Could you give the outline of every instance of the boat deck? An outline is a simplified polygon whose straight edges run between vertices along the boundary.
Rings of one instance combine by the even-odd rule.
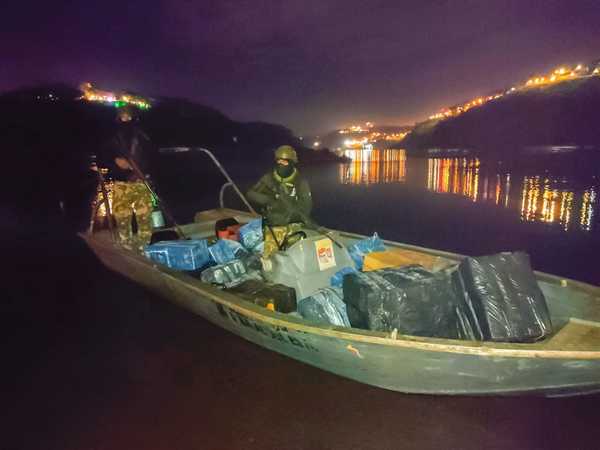
[[[545,349],[552,350],[597,350],[600,346],[600,323],[571,318],[568,323],[561,328],[552,336],[541,344]]]

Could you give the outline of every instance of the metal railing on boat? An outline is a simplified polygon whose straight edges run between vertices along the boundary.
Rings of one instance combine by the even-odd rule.
[[[222,165],[210,150],[200,147],[167,147],[159,149],[159,153],[178,153],[193,152],[204,153],[209,156],[209,157],[220,171],[227,181],[221,188],[219,194],[219,202],[220,208],[224,208],[224,192],[228,187],[232,187],[237,194],[251,213],[256,215],[257,213],[250,204],[236,184]]]

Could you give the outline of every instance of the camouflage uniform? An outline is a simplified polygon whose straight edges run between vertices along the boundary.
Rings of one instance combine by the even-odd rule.
[[[278,242],[280,246],[284,241],[286,237],[294,233],[303,229],[303,223],[291,223],[285,226],[276,226],[270,227],[266,226],[263,228],[264,238],[264,246],[263,257],[268,258],[273,253],[279,250]],[[288,241],[288,246],[299,240],[299,236]]]
[[[152,202],[152,196],[143,181],[115,181],[113,187],[112,213],[117,224],[117,232],[120,243],[139,249],[149,243],[152,232],[151,222]],[[131,226],[132,208],[135,209],[138,226],[138,232],[137,237],[132,235]]]
[[[112,213],[117,226],[117,234],[119,242],[124,246],[134,249],[140,249],[145,245],[149,243],[152,232],[151,224],[152,196],[143,181],[143,177],[148,167],[148,158],[150,154],[150,142],[148,137],[130,117],[129,121],[118,121],[114,136],[102,148],[99,162],[107,169],[109,174],[108,178],[112,179]],[[134,161],[140,169],[141,173],[130,168],[123,168],[116,162],[118,158],[124,159],[131,165]],[[132,211],[135,210],[138,227],[137,237],[132,235],[131,225]]]
[[[296,168],[290,177],[282,178],[274,171],[267,173],[249,191],[247,195],[251,202],[257,206],[262,214],[266,225],[263,230],[264,240],[264,257],[269,257],[273,252],[278,250],[277,243],[282,244],[287,236],[302,229],[304,225],[302,221],[308,219],[312,206],[312,197],[308,183],[299,174]],[[296,239],[287,243],[292,244]]]

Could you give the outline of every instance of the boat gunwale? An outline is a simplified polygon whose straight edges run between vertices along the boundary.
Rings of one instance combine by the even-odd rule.
[[[202,296],[227,307],[250,318],[274,326],[280,326],[314,335],[336,338],[357,343],[382,345],[424,351],[431,351],[441,353],[453,353],[477,356],[492,357],[535,358],[578,360],[600,360],[600,350],[545,350],[541,348],[529,349],[518,347],[544,344],[534,343],[503,343],[487,341],[464,341],[460,344],[455,340],[403,335],[398,335],[395,340],[386,333],[342,327],[335,327],[304,323],[292,317],[279,318],[284,314],[265,309],[240,299],[234,295],[202,282],[189,275],[157,264],[139,254],[124,248],[108,240],[80,233],[85,240],[93,241],[145,266],[156,270],[164,277],[183,283]],[[465,256],[429,249],[422,249],[438,256]],[[402,244],[391,241],[385,241],[395,246],[420,250],[420,247]],[[364,236],[352,233],[341,232],[340,235],[355,238]],[[598,290],[600,289],[582,282],[573,281],[573,283]],[[558,285],[563,278],[548,274],[540,273],[558,281]]]

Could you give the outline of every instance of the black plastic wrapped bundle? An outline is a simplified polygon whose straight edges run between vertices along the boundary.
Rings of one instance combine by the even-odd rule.
[[[338,326],[343,327],[350,327],[351,325],[347,316],[346,305],[342,299],[342,288],[326,287],[319,290],[312,295],[303,299],[298,302],[298,312],[306,319],[314,323]]]
[[[360,311],[366,312],[369,299],[375,299],[379,297],[380,291],[393,289],[397,286],[404,283],[412,281],[416,281],[430,278],[433,274],[421,266],[415,265],[398,268],[389,268],[366,272],[358,272],[344,275],[343,283],[344,297],[344,301],[353,306]]]
[[[249,268],[239,258],[226,263],[210,267],[202,271],[201,276],[201,280],[204,282],[228,288],[236,286],[247,280],[253,279],[256,280],[262,280],[262,276],[260,272]]]
[[[356,315],[349,312],[351,323],[366,320],[369,329],[388,332],[397,329],[399,333],[418,336],[473,340],[482,338],[474,316],[469,309],[462,292],[460,280],[457,271],[432,273],[419,266],[410,266],[402,268],[384,269],[376,271],[345,275],[344,280],[344,300],[361,314]]]
[[[543,294],[538,285],[530,264],[529,256],[521,251],[513,253],[503,253],[475,258],[466,258],[458,267],[463,280],[467,300],[477,317],[485,340],[509,342],[531,342],[551,334],[552,328],[549,311]]]
[[[296,294],[293,288],[279,284],[275,284],[253,279],[244,281],[244,282],[227,290],[237,294],[243,299],[254,303],[260,306],[267,307],[268,303],[272,303],[275,311],[286,313],[296,311]]]
[[[350,323],[352,328],[364,329],[367,330],[369,329],[366,314],[364,314],[351,304],[346,303],[346,309],[348,317]]]

